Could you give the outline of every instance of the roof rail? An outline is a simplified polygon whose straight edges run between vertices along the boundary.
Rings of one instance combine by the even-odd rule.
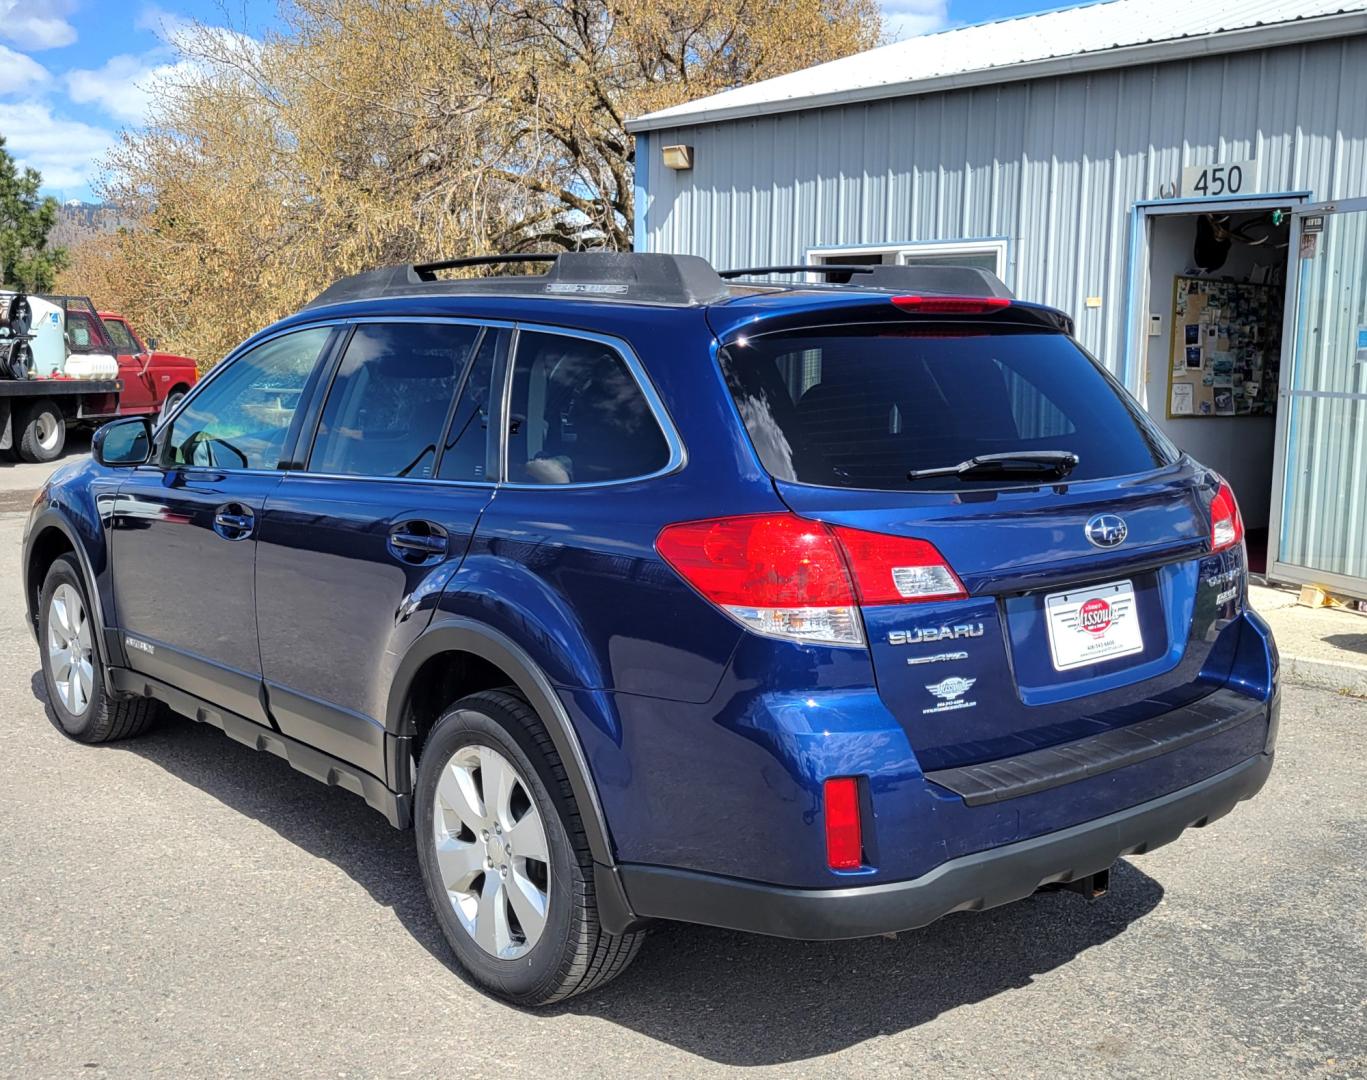
[[[823,285],[959,296],[987,296],[1014,299],[1013,294],[995,274],[977,267],[923,264],[906,266],[871,264],[827,264],[814,264],[766,266],[719,271],[718,276],[725,280],[751,276],[767,276],[777,274],[813,274],[828,278],[843,277],[843,281],[826,281]]]
[[[689,306],[716,302],[731,295],[726,284],[706,261],[698,256],[612,252],[569,252],[561,253],[523,253],[483,256],[381,268],[338,280],[305,307],[310,308],[379,297],[458,295],[546,296],[676,306]],[[444,269],[546,261],[551,264],[543,274],[509,275],[456,279],[438,279],[437,272]]]

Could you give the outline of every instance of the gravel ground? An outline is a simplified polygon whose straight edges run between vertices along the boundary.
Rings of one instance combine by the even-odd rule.
[[[1056,892],[988,913],[954,915],[923,931],[854,943],[815,946],[682,926],[660,928],[627,974],[599,992],[544,1013],[521,1012],[475,993],[453,969],[418,880],[410,835],[395,832],[353,796],[323,787],[209,729],[175,718],[140,740],[93,749],[65,740],[45,715],[34,644],[23,624],[16,567],[22,515],[0,510],[0,867],[0,1075],[22,1077],[697,1075],[739,1066],[774,1075],[851,1075],[1211,1077],[1367,1076],[1367,702],[1312,690],[1286,689],[1278,765],[1261,797],[1166,849],[1117,864],[1110,896],[1096,902]]]

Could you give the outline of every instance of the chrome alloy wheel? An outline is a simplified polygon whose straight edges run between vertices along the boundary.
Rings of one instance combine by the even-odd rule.
[[[56,447],[60,436],[61,420],[50,412],[42,412],[35,421],[35,437],[40,446],[47,451],[53,451]]]
[[[54,592],[49,605],[47,647],[52,679],[64,707],[74,716],[82,716],[89,707],[93,688],[94,662],[91,626],[81,596],[72,585],[63,583]]]
[[[518,959],[534,947],[545,929],[549,900],[549,860],[546,830],[526,782],[509,759],[491,747],[471,743],[458,749],[444,767],[435,790],[434,811],[435,856],[440,876],[458,920],[481,949],[500,960]]]

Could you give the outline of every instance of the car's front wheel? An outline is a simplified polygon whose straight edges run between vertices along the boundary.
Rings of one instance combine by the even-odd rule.
[[[599,924],[588,843],[566,774],[543,723],[524,698],[508,691],[487,691],[463,698],[436,723],[422,750],[417,782],[415,827],[420,866],[438,920],[461,965],[481,987],[523,1005],[546,1005],[597,987],[623,971],[637,953],[643,934],[610,935]]]
[[[40,595],[39,628],[42,673],[48,699],[61,729],[72,738],[85,743],[107,742],[139,734],[155,721],[159,705],[147,698],[115,699],[108,694],[105,674],[95,639],[100,630],[88,601],[84,580],[74,557],[62,555],[51,564]]]

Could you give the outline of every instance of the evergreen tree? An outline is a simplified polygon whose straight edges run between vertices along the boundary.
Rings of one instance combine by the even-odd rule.
[[[47,247],[47,236],[57,220],[58,204],[52,197],[39,197],[41,175],[32,168],[18,169],[13,158],[5,149],[5,138],[0,134],[0,287],[33,291],[51,291],[55,277],[66,263],[65,249]]]

